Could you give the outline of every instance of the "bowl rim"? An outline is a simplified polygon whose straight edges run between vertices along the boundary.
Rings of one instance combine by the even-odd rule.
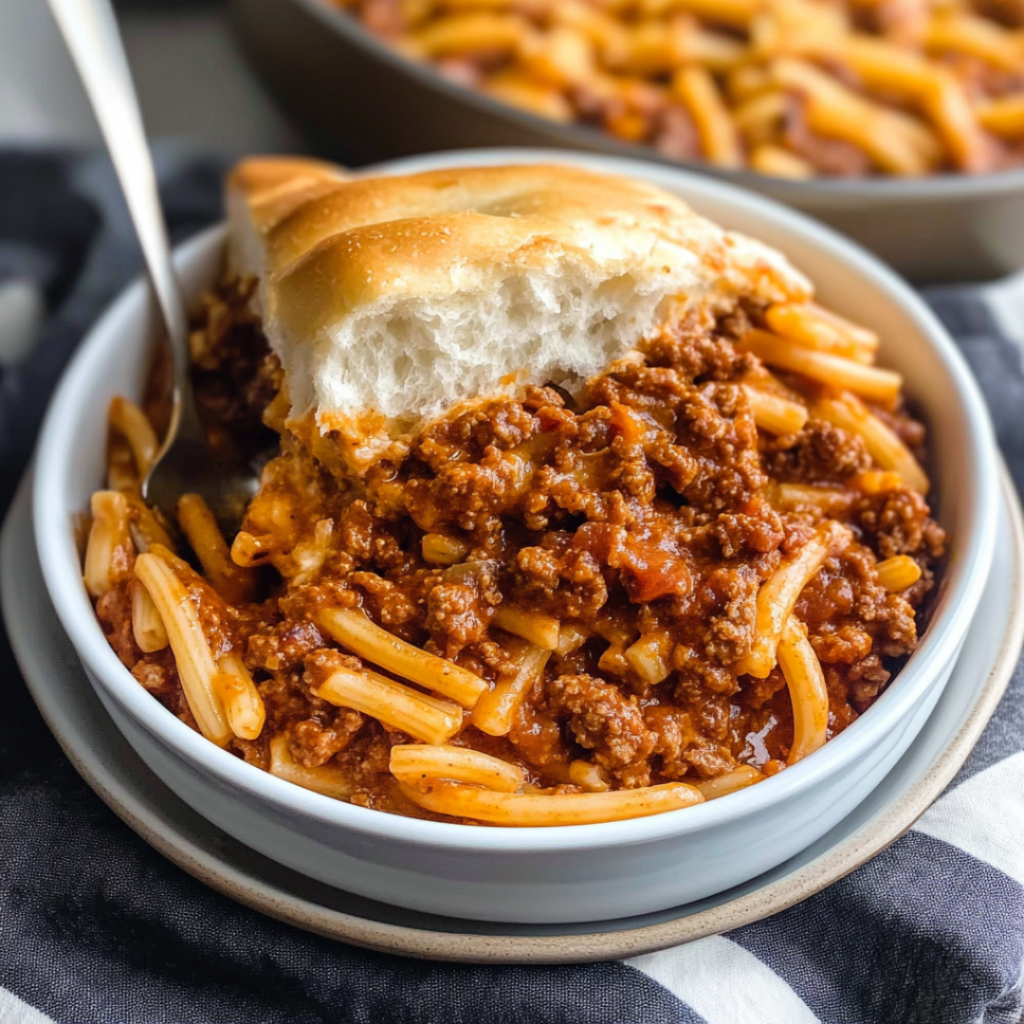
[[[754,787],[715,801],[645,818],[597,824],[509,829],[496,826],[469,826],[404,817],[341,802],[283,781],[219,748],[174,716],[137,683],[109,646],[82,586],[78,555],[66,515],[66,468],[75,455],[77,424],[88,410],[88,384],[94,364],[102,364],[123,336],[141,332],[148,290],[140,278],[122,292],[84,338],[52,397],[36,449],[33,513],[38,545],[44,580],[60,619],[89,674],[153,738],[229,788],[284,815],[300,814],[319,823],[380,839],[435,848],[531,853],[646,843],[719,827],[791,799],[837,773],[908,719],[910,709],[957,654],[985,584],[995,549],[998,479],[992,430],[981,395],[959,352],[933,314],[900,278],[863,249],[808,217],[760,195],[689,172],[628,159],[553,150],[493,149],[427,155],[389,162],[368,170],[391,174],[462,163],[572,163],[615,171],[677,187],[698,204],[703,196],[729,203],[735,210],[771,220],[815,248],[825,250],[902,309],[937,354],[960,402],[968,426],[970,455],[965,470],[973,497],[966,519],[969,530],[959,557],[946,573],[947,584],[918,649],[872,708],[808,759]],[[186,268],[224,245],[227,231],[222,223],[203,232],[175,250],[178,265]]]
[[[435,70],[431,65],[403,56],[350,15],[327,0],[283,0],[297,6],[394,71],[413,80],[417,86],[437,92],[451,100],[537,133],[561,137],[584,151],[644,161],[693,172],[749,188],[758,189],[771,188],[774,197],[808,207],[808,195],[821,206],[835,200],[851,203],[867,200],[896,204],[911,201],[939,203],[949,199],[995,197],[1024,191],[1024,166],[978,175],[948,172],[912,178],[885,176],[854,178],[826,177],[792,180],[745,170],[728,170],[700,161],[678,161],[665,156],[649,145],[621,141],[595,127],[576,123],[559,124],[500,101],[480,91],[453,83]],[[245,3],[237,2],[235,7],[241,11]]]

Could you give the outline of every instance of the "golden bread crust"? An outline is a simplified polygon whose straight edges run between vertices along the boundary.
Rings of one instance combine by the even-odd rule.
[[[330,164],[289,158],[250,158],[229,179],[229,190],[243,194],[265,238],[268,274],[273,277],[302,272],[298,264],[309,259],[305,272],[314,277],[324,273],[317,260],[335,269],[344,263],[346,280],[402,280],[410,293],[418,275],[425,270],[424,285],[432,291],[440,283],[433,260],[457,259],[460,266],[491,266],[499,255],[520,265],[531,263],[530,257],[557,246],[590,254],[594,262],[641,264],[647,272],[670,271],[673,261],[696,259],[710,272],[722,271],[737,255],[729,239],[677,197],[652,184],[566,166],[523,165],[448,169],[404,176],[342,179]],[[792,292],[795,276],[767,260],[760,272],[776,287]],[[384,292],[384,285],[364,292],[363,301]],[[438,218],[434,233],[429,229],[432,218]]]
[[[722,229],[694,212],[682,199],[652,184],[567,166],[527,165],[452,168],[402,176],[350,177],[331,165],[291,158],[252,158],[239,166],[228,180],[234,270],[257,274],[265,332],[283,364],[293,400],[289,421],[312,421],[325,434],[374,421],[379,437],[393,437],[456,403],[527,383],[559,382],[570,389],[643,340],[679,302],[728,311],[742,298],[765,303],[807,298],[811,285],[774,250]]]

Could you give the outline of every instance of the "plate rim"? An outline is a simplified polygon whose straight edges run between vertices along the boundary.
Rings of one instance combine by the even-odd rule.
[[[690,915],[630,929],[535,936],[465,933],[457,930],[441,931],[372,920],[321,905],[297,894],[283,894],[266,881],[253,888],[253,877],[186,841],[184,847],[159,826],[167,821],[156,806],[143,808],[150,820],[125,803],[103,777],[103,768],[73,746],[52,720],[13,642],[15,659],[38,710],[66,756],[84,781],[122,821],[160,854],[200,882],[250,908],[308,932],[376,951],[425,959],[483,964],[539,964],[580,963],[642,955],[728,931],[783,911],[840,880],[899,839],[939,796],[966,760],[999,703],[1016,666],[1024,636],[1024,516],[1007,468],[1000,456],[1001,485],[1013,544],[1010,610],[1003,638],[985,683],[961,727],[931,765],[900,796],[843,841],[797,869],[757,889]],[[30,503],[25,498],[31,467],[22,481],[2,529],[5,536],[19,513],[31,523]]]

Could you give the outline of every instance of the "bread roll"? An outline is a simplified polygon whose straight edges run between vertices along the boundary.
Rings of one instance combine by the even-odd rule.
[[[258,158],[241,163],[229,179],[232,270],[260,278],[258,298],[268,339],[283,365],[291,403],[290,426],[313,423],[320,434],[400,436],[457,404],[528,383],[555,383],[571,390],[637,345],[663,322],[674,301],[728,310],[743,296],[761,302],[804,299],[811,287],[777,252],[698,217],[683,201],[653,185],[565,166],[523,166],[456,168],[407,176],[345,179],[341,171],[319,163]]]

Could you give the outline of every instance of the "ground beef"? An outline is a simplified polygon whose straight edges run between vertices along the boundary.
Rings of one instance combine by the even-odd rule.
[[[795,436],[769,440],[764,447],[765,466],[770,474],[782,482],[815,483],[845,479],[865,470],[872,464],[862,439],[826,422],[810,418],[800,433]]]
[[[353,709],[338,708],[315,694],[332,672],[365,668],[317,624],[321,607],[358,608],[396,637],[454,661],[493,685],[516,676],[525,641],[500,629],[502,609],[551,616],[574,641],[553,652],[517,707],[507,736],[491,736],[466,723],[453,740],[518,764],[533,787],[570,792],[574,762],[586,761],[616,788],[716,777],[743,763],[774,773],[784,767],[793,735],[791,703],[779,668],[760,680],[737,670],[757,639],[757,594],[779,565],[814,537],[824,513],[780,502],[783,485],[820,486],[841,499],[830,510],[851,532],[804,589],[795,609],[822,666],[829,694],[830,735],[846,727],[873,702],[913,649],[946,541],[923,497],[875,467],[860,438],[812,416],[796,434],[775,437],[758,430],[745,386],[765,379],[759,361],[733,344],[764,312],[741,305],[719,318],[689,313],[572,395],[553,387],[532,387],[440,418],[357,481],[286,432],[243,522],[259,575],[258,601],[232,607],[182,561],[174,566],[195,604],[213,652],[241,651],[265,705],[266,725],[256,741],[231,740],[231,752],[266,768],[272,737],[283,736],[299,766],[337,766],[351,779],[354,803],[405,814],[424,814],[405,797],[388,770],[391,747],[411,738]],[[208,302],[194,337],[201,403],[228,437],[249,431],[280,385],[280,375],[245,304],[249,291],[236,285]],[[131,631],[128,577],[97,602],[97,613],[114,649],[137,680],[182,719],[193,724],[170,650],[142,655]],[[923,569],[920,581],[900,595],[879,584],[877,560],[907,554]],[[917,454],[924,452],[924,429],[903,409],[873,410]],[[783,375],[785,387],[813,402],[818,386]],[[452,564],[426,561],[424,537],[450,552]]]
[[[594,760],[629,786],[640,786],[650,783],[646,762],[656,746],[656,738],[645,725],[643,715],[637,702],[624,696],[616,687],[587,675],[558,677],[547,687],[547,708],[554,718],[568,717],[568,724],[577,742],[583,747],[593,752]]]
[[[337,754],[344,750],[363,726],[365,718],[358,712],[347,709],[338,709],[325,721],[311,717],[291,722],[286,729],[289,749],[293,758],[304,767],[317,767],[326,763]]]
[[[141,657],[141,652],[135,642],[131,624],[129,588],[124,584],[110,590],[96,602],[96,613],[111,646],[122,662],[131,669]]]

